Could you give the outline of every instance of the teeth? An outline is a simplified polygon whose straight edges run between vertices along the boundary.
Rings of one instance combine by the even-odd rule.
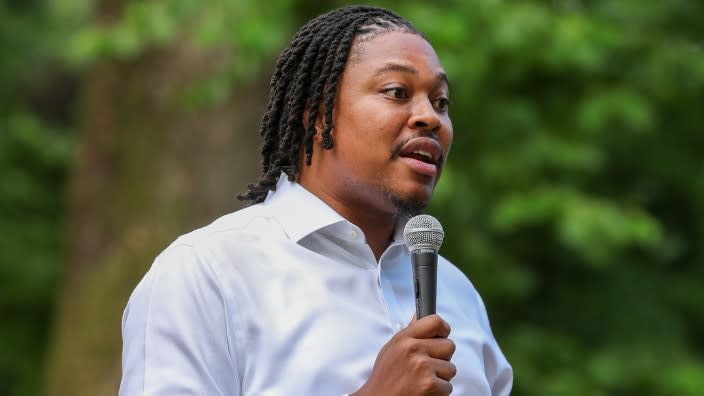
[[[433,158],[432,154],[428,152],[420,150],[416,150],[412,152],[415,154],[421,155],[428,158],[432,160]]]

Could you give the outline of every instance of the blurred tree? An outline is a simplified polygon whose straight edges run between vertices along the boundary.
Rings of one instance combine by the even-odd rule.
[[[444,223],[448,236],[443,253],[461,263],[487,301],[496,335],[516,370],[514,395],[704,395],[704,231],[704,117],[700,109],[704,99],[704,29],[699,20],[704,11],[702,2],[580,1],[516,1],[479,0],[470,2],[456,1],[407,12],[433,39],[453,80],[452,97],[460,107],[451,108],[456,136],[449,168],[437,192],[432,209]]]
[[[257,71],[260,61],[274,52],[268,48],[280,45],[276,28],[264,32],[258,23],[269,14],[242,2],[224,2],[204,8],[199,1],[141,2],[105,0],[97,2],[96,15],[98,23],[77,33],[69,49],[69,61],[83,68],[78,115],[79,146],[72,177],[69,212],[70,220],[68,259],[51,350],[48,395],[115,395],[120,376],[120,320],[127,298],[158,252],[177,236],[239,206],[235,198],[259,174],[258,126],[268,89],[268,75]]]
[[[699,21],[704,5],[694,1],[522,0],[451,0],[443,3],[378,1],[410,19],[429,36],[451,78],[455,142],[449,164],[430,209],[442,221],[448,236],[442,252],[464,268],[486,300],[495,333],[516,372],[514,395],[704,395],[704,183],[704,115],[704,26]],[[94,23],[79,23],[93,2],[0,2],[0,164],[1,186],[0,314],[13,319],[0,329],[0,394],[32,395],[44,342],[61,248],[63,182],[72,149],[72,104],[76,107],[79,146],[71,184],[68,259],[50,363],[50,395],[114,394],[119,374],[119,321],[127,296],[158,252],[177,235],[235,207],[234,195],[254,176],[258,160],[256,131],[274,55],[302,22],[333,3],[301,0],[150,1],[102,0],[96,3]],[[67,29],[80,26],[68,45],[62,45]],[[68,71],[55,60],[58,53],[72,66]],[[76,101],[74,76],[78,76],[80,101]]]
[[[71,156],[73,137],[70,126],[70,107],[66,106],[75,91],[74,78],[54,59],[54,48],[64,34],[56,14],[42,3],[36,1],[20,2],[0,2],[0,181],[0,304],[0,395],[21,396],[39,394],[40,386],[37,373],[43,370],[43,359],[52,313],[52,307],[63,250],[62,232],[64,228],[64,188],[67,172],[67,164]]]

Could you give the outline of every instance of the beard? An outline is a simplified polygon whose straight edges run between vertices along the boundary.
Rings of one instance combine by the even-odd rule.
[[[387,197],[396,209],[397,211],[397,217],[401,220],[406,220],[421,213],[423,209],[427,206],[428,202],[419,199],[406,197],[402,197],[388,190],[385,191]]]
[[[413,197],[405,197],[395,193],[386,187],[384,187],[384,193],[389,201],[391,202],[396,209],[398,218],[402,220],[407,220],[414,216],[421,214],[422,210],[428,205],[428,201]],[[395,160],[399,159],[401,151],[405,144],[409,142],[414,137],[410,137],[398,142],[392,147],[390,155],[390,160]],[[442,157],[440,161],[442,164]]]

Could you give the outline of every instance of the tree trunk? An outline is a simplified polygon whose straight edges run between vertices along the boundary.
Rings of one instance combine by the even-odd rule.
[[[106,62],[95,67],[83,81],[79,116],[80,145],[71,185],[68,241],[69,253],[62,293],[57,310],[48,367],[47,395],[96,396],[116,394],[121,372],[121,315],[130,293],[158,253],[178,235],[239,207],[235,195],[246,190],[246,184],[254,180],[259,171],[259,120],[264,108],[267,79],[264,75],[236,90],[233,100],[219,105],[196,109],[182,105],[178,98],[184,89],[210,73],[218,62],[218,56],[182,43],[169,49],[150,52],[131,62]]]

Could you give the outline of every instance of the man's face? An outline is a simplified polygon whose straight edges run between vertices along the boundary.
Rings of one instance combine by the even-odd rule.
[[[447,110],[449,94],[447,78],[434,50],[426,40],[416,34],[399,32],[386,32],[368,40],[355,43],[339,84],[334,110],[332,135],[335,145],[331,150],[323,150],[316,144],[312,166],[302,168],[301,183],[340,212],[339,205],[352,210],[362,210],[395,215],[405,207],[420,208],[428,202],[438,181],[452,141],[453,129]]]

